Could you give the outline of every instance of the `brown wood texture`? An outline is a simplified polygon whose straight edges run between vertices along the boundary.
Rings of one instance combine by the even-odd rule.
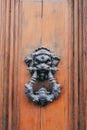
[[[87,130],[87,35],[87,0],[0,0],[0,130]],[[32,53],[32,51],[41,46],[47,47],[61,57],[61,61],[59,65],[60,71],[56,73],[56,79],[62,86],[61,91],[61,95],[59,99],[50,104],[45,107],[40,107],[36,105],[32,102],[28,100],[24,93],[24,84],[28,82],[30,78],[24,62],[24,59],[27,55]]]

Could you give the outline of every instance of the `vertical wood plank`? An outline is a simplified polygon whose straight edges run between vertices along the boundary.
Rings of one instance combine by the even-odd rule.
[[[83,109],[84,123],[84,129],[87,130],[87,1],[85,0],[83,2],[83,58],[82,56],[83,60],[82,58],[83,62],[83,96],[84,94],[83,101]]]
[[[30,81],[29,73],[26,69],[27,66],[26,66],[24,62],[24,58],[29,54],[30,54],[37,48],[41,46],[41,21],[42,21],[41,17],[42,13],[41,14],[42,9],[42,5],[41,1],[37,2],[33,1],[28,1],[22,0],[21,3],[22,7],[21,14],[22,12],[21,21],[22,37],[20,45],[21,45],[21,55],[20,78],[20,93],[20,112],[20,130],[30,130],[28,129],[35,130],[40,130],[40,119],[41,121],[40,112],[40,107],[36,105],[31,101],[29,100],[28,102],[28,99],[24,93],[24,84]]]
[[[2,102],[3,104],[2,97],[2,45],[1,41],[2,37],[2,0],[0,0],[0,67],[1,65],[0,70],[0,100],[1,98],[0,103],[0,107],[1,105],[0,112],[0,129],[2,130]]]
[[[74,82],[74,72],[73,74],[74,68],[74,59],[73,55],[74,49],[73,51],[74,46],[74,42],[73,35],[74,31],[73,33],[74,30],[73,25],[73,13],[74,5],[73,0],[69,0],[68,2],[68,6],[69,10],[68,9],[69,12],[68,23],[69,21],[68,26],[69,24],[68,38],[68,43],[69,41],[68,46],[69,46],[68,49],[68,56],[69,60],[68,58],[69,62],[68,60],[69,67],[68,70],[69,68],[69,73],[68,77],[69,89],[68,87],[69,91],[68,104],[69,102],[68,106],[69,104],[69,110],[68,111],[69,115],[68,119],[69,123],[69,129],[73,130],[73,124],[74,126],[73,121],[73,111],[74,113],[73,109],[74,111],[73,106],[73,100],[74,88],[73,90]]]
[[[78,111],[79,113],[78,108],[79,110],[78,101],[79,96],[78,89],[78,76],[79,78],[78,73],[79,75],[78,68],[78,63],[79,57],[78,59],[79,55],[79,20],[78,22],[79,14],[78,16],[79,12],[78,13],[79,9],[79,4],[78,0],[74,0],[74,6],[73,11],[74,15],[73,13],[74,17],[73,16],[74,22],[73,20],[74,24],[73,22],[74,26],[74,31],[73,35],[74,39],[74,49],[73,47],[74,51],[73,53],[74,59],[74,87],[73,85],[74,89],[73,102],[74,107],[73,105],[73,110],[74,108],[73,112],[74,110],[73,117],[73,124],[74,124],[73,128],[74,130],[78,130],[78,113],[79,115]]]
[[[20,54],[19,43],[19,25],[18,20],[20,23],[19,18],[20,10],[19,12],[20,4],[19,0],[18,1],[12,0],[10,4],[11,7],[10,8],[11,15],[10,16],[10,32],[9,30],[10,34],[10,59],[9,63],[10,61],[9,74],[9,109],[8,114],[9,112],[8,128],[10,130],[19,130],[20,127],[18,126],[20,126],[19,121],[19,100],[18,89],[19,91],[18,83],[18,79],[19,73],[18,69],[19,61]]]
[[[9,91],[8,81],[9,77],[8,79],[9,67],[9,36],[8,32],[9,28],[9,3],[8,5],[9,1],[10,0],[4,1],[5,0],[1,1],[1,34],[0,45],[1,49],[0,47],[1,51],[1,85],[0,85],[2,89],[1,88],[1,93],[2,99],[1,97],[2,101],[2,110],[1,108],[2,114],[2,118],[1,122],[2,120],[1,125],[3,130],[7,129],[8,127],[8,91],[9,93],[8,89]]]
[[[8,125],[8,129],[11,130],[12,129],[12,125],[13,119],[12,121],[13,113],[12,115],[13,109],[13,92],[12,94],[13,88],[13,77],[14,79],[13,75],[14,71],[13,73],[14,63],[14,41],[13,43],[14,39],[14,4],[13,6],[14,2],[13,0],[10,2],[10,14],[11,12],[10,17],[10,28],[9,32],[10,36],[9,39],[10,37],[10,57],[9,64],[10,62],[9,69],[9,106],[8,110],[9,116]]]
[[[83,130],[81,129],[85,130],[84,123],[85,123],[84,120],[85,116],[84,118],[85,115],[84,114],[84,87],[83,83],[84,79],[84,75],[83,64],[84,64],[83,59],[83,1],[79,0],[79,125],[78,123],[79,127],[79,130]]]
[[[0,72],[0,107],[1,105],[0,112],[0,129],[2,129],[2,45],[1,41],[2,37],[1,39],[2,33],[2,0],[0,0],[0,67],[1,65]]]
[[[54,130],[62,129],[60,130],[66,129],[73,130],[73,89],[74,91],[73,84],[74,84],[73,81],[73,59],[74,61],[73,54],[73,3],[72,1],[60,2],[50,2],[44,1],[43,4],[43,27],[42,40],[43,46],[49,48],[59,55],[60,55],[61,59],[61,62],[59,66],[60,67],[60,71],[58,72],[57,79],[62,85],[62,90],[60,98],[56,101],[55,101],[51,104],[50,104],[46,107],[41,109],[41,130],[49,129],[51,130],[56,129]],[[64,120],[67,119],[67,121]],[[66,101],[67,100],[69,101]],[[65,110],[66,109],[68,110]]]

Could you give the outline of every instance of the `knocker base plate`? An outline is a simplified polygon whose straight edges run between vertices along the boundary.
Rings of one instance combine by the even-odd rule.
[[[57,66],[60,60],[60,58],[56,56],[55,55],[55,54],[51,52],[51,51],[46,48],[41,47],[36,50],[30,55],[25,58],[25,62],[27,65],[32,77],[31,78],[30,82],[26,84],[25,85],[25,93],[29,99],[41,106],[44,106],[51,102],[59,96],[61,91],[60,90],[61,86],[58,82],[57,84],[56,81],[54,78],[54,74],[57,70],[56,66]],[[37,80],[39,81],[37,82],[42,82],[46,80],[49,80],[51,87],[51,91],[46,90],[46,88],[42,86],[42,87],[35,92],[34,93],[33,87],[36,81]]]

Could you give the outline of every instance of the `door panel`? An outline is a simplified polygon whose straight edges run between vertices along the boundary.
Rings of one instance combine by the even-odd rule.
[[[27,70],[26,69],[27,66],[25,65],[24,60],[27,55],[32,53],[32,52],[35,48],[40,46],[41,42],[41,2],[35,2],[23,1],[22,3],[22,7],[21,22],[22,20],[21,27],[22,31],[21,48],[21,67],[20,69],[22,77],[20,77],[20,81],[18,82],[22,83],[20,85],[20,116],[20,130],[26,129],[27,130],[31,129],[32,130],[39,130],[40,128],[40,107],[36,106],[31,102],[33,101],[28,101],[28,100],[24,93],[24,84],[28,82],[29,82],[29,74]]]
[[[79,0],[0,0],[0,61],[0,120],[0,130],[87,130],[87,104],[87,98],[86,93],[87,89],[87,85],[86,81],[87,77],[87,54],[86,47],[87,49],[86,38],[86,31],[87,21],[86,17],[87,9],[87,4],[86,0],[83,1]],[[24,84],[30,81],[30,77],[29,73],[26,68],[28,68],[24,62],[25,57],[33,52],[37,48],[42,46],[49,49],[56,54],[61,57],[61,61],[59,64],[59,71],[55,75],[56,80],[61,84],[61,94],[59,98],[53,102],[44,107],[38,106],[31,101],[27,99],[26,95],[24,93]]]
[[[44,46],[48,48],[54,52],[61,57],[61,62],[59,66],[59,70],[57,74],[56,72],[56,79],[61,85],[62,86],[61,91],[61,95],[58,100],[56,100],[51,104],[43,108],[41,108],[41,129],[44,130],[57,130],[59,129],[64,130],[65,121],[64,108],[67,107],[65,103],[66,101],[64,99],[66,95],[66,91],[64,91],[66,85],[68,87],[66,80],[68,75],[65,77],[65,74],[68,73],[68,59],[67,55],[68,51],[68,48],[65,48],[65,46],[68,46],[68,42],[66,42],[66,30],[67,22],[66,24],[67,11],[66,7],[67,5],[67,1],[47,2],[44,1],[43,4],[43,14],[42,23],[43,21],[42,28],[42,46]]]
[[[68,44],[70,44],[70,49],[71,51],[72,43],[67,42],[68,28],[68,24],[67,20],[68,16],[67,7],[67,1],[55,1],[57,2],[51,1],[52,2],[43,1],[43,3],[40,1],[26,1],[22,0],[22,14],[21,18],[22,24],[21,22],[22,34],[22,38],[21,51],[22,55],[21,66],[21,73],[22,77],[20,77],[20,81],[18,82],[21,82],[20,91],[21,91],[20,96],[20,128],[21,130],[26,129],[26,130],[31,129],[35,130],[39,129],[44,130],[57,130],[59,129],[64,130],[66,118],[67,118],[64,112],[65,112],[65,108],[67,109],[66,99],[67,97],[66,93],[68,94],[67,90],[69,85],[68,84],[67,80],[69,76],[69,65],[70,65],[71,68],[72,60],[72,54],[71,54],[69,63],[68,62],[68,55],[69,51]],[[29,75],[26,69],[26,65],[22,62],[27,55],[32,53],[32,51],[41,46],[43,46],[48,48],[54,52],[61,57],[61,62],[59,66],[60,70],[56,75],[56,79],[60,82],[62,86],[61,95],[59,99],[50,104],[43,108],[35,105],[30,101],[28,101],[28,100],[24,93],[24,84],[29,81]],[[66,85],[68,87],[65,89]],[[67,111],[66,109],[66,113],[67,115]]]

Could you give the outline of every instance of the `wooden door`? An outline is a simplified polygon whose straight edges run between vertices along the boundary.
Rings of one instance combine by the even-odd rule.
[[[87,0],[0,0],[0,130],[87,130],[87,69],[87,35],[86,37],[87,31]],[[30,76],[26,68],[26,64],[24,63],[24,59],[27,55],[32,53],[35,49],[42,46],[49,49],[61,57],[61,61],[59,65],[60,71],[56,73],[56,79],[61,85],[61,94],[59,98],[53,102],[44,107],[37,106],[32,102],[28,100],[24,93],[24,84],[30,81]]]

